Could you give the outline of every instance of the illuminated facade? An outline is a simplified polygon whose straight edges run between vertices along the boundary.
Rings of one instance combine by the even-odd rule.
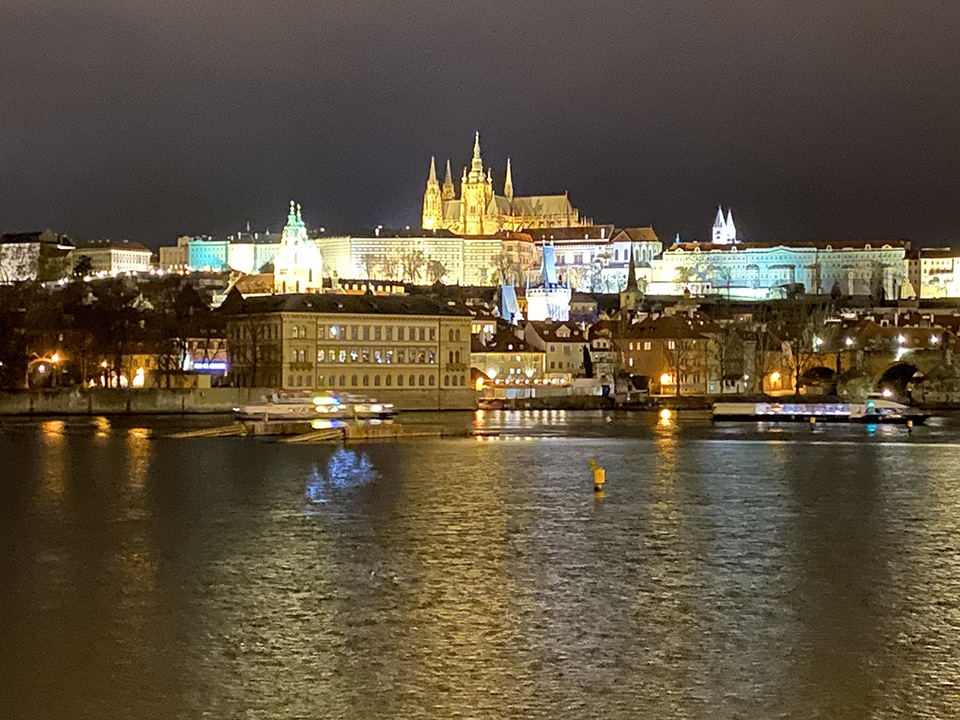
[[[471,408],[476,404],[469,376],[471,313],[462,305],[437,302],[425,296],[376,296],[329,294],[286,294],[248,298],[226,311],[228,361],[234,381],[246,386],[362,392],[403,408]]]
[[[291,293],[299,293],[322,292],[323,264],[321,251],[308,236],[305,224],[302,219],[300,206],[291,201],[287,222],[282,232],[279,252],[274,259],[274,292],[282,294]]]
[[[493,187],[492,170],[484,169],[477,132],[470,169],[464,168],[460,184],[460,198],[456,196],[448,160],[445,181],[441,187],[436,174],[435,159],[431,158],[429,174],[423,201],[422,228],[430,230],[445,229],[459,235],[491,235],[504,230],[515,230],[556,226],[571,227],[591,224],[580,218],[578,210],[572,206],[567,195],[527,196],[514,196],[512,169],[508,158],[502,195],[496,195]]]
[[[125,240],[119,241],[104,240],[84,244],[77,247],[70,255],[74,266],[82,257],[89,258],[92,272],[123,273],[131,273],[150,272],[152,251],[141,244]]]
[[[332,277],[389,280],[431,285],[438,280],[448,285],[494,285],[504,268],[516,268],[514,275],[517,280],[537,266],[538,251],[530,237],[524,233],[502,232],[491,236],[461,237],[445,230],[431,231],[397,231],[382,228],[365,234],[316,238],[315,242],[322,252],[326,274]]]

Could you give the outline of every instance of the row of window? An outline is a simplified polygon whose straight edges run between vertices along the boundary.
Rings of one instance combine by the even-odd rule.
[[[418,348],[362,348],[321,348],[317,350],[316,359],[317,363],[362,363],[389,364],[436,364],[436,352],[430,349]],[[302,362],[306,351],[302,350],[293,350],[294,362]]]
[[[365,375],[359,376],[355,374],[350,376],[342,375],[316,375],[316,387],[371,387],[390,387],[394,386],[399,387],[434,387],[436,379],[433,375],[426,376],[422,374],[405,376],[401,373],[395,377],[391,375]],[[313,387],[313,375],[297,375],[289,374],[288,379],[288,387]],[[443,386],[450,387],[466,386],[466,375],[445,375],[443,379]]]
[[[629,350],[641,350],[648,351],[652,349],[652,341],[644,341],[642,342],[631,342],[628,344]],[[676,340],[667,340],[666,343],[667,349],[672,350],[676,349]]]

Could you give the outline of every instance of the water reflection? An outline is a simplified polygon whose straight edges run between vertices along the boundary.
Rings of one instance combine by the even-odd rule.
[[[305,497],[312,504],[325,504],[335,491],[353,488],[369,483],[379,476],[368,454],[340,448],[333,453],[327,463],[325,471],[315,465],[307,475]]]

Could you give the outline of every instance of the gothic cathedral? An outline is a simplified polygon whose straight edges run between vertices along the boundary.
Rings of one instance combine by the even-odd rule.
[[[446,229],[455,234],[469,236],[492,235],[503,230],[517,231],[527,228],[568,227],[582,227],[590,225],[592,221],[580,217],[577,209],[572,206],[567,195],[555,195],[514,197],[510,160],[507,161],[503,195],[494,194],[491,168],[484,169],[477,132],[470,169],[464,168],[460,183],[460,198],[456,197],[449,160],[446,164],[446,177],[441,187],[436,174],[435,158],[431,158],[429,175],[423,202],[422,227],[428,230]]]

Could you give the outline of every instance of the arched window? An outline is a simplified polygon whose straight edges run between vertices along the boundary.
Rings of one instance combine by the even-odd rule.
[[[369,386],[369,376],[365,374],[362,378],[362,385],[365,387]]]
[[[454,342],[454,330],[450,329],[448,334],[448,338],[450,342]]]
[[[418,381],[418,385],[420,386],[424,386],[425,382],[425,376],[421,374],[419,377]]]
[[[323,375],[318,375],[317,378],[317,386],[319,387],[323,385],[325,381],[325,376]]]
[[[462,375],[460,377],[460,386],[465,386],[465,377],[466,376]]]
[[[410,375],[409,378],[409,384],[412,388],[416,384],[414,375]]]
[[[453,364],[454,360],[454,355],[453,351],[449,351],[448,358],[448,362],[449,364]]]
[[[397,386],[403,386],[404,382],[404,375],[400,374],[397,379]]]
[[[449,376],[445,374],[443,382],[444,386],[445,386],[449,385]]]
[[[392,376],[390,375],[386,375],[385,378],[385,385],[389,387],[392,383]]]
[[[303,385],[303,380],[301,375],[298,375],[297,378],[297,386],[300,387]]]
[[[461,337],[460,331],[458,328],[455,332],[455,339],[456,341],[460,341]]]
[[[293,350],[291,354],[291,362],[296,363],[298,360],[298,352],[297,350]]]
[[[306,375],[305,377],[306,383],[305,381],[305,386],[310,387],[312,386],[312,376],[310,375]]]
[[[294,376],[292,375],[291,374],[288,378],[288,385],[292,387],[293,385],[294,387]]]
[[[351,384],[352,388],[357,386],[357,375],[352,375],[351,378]]]
[[[346,376],[344,375],[340,375],[339,380],[339,386],[343,387],[344,386],[346,385]]]
[[[460,352],[459,350],[455,352],[455,361],[458,365],[459,364],[461,360],[460,356]]]
[[[434,386],[435,382],[435,377],[432,375],[430,375],[428,379],[429,381],[429,383],[427,383],[431,386]]]

